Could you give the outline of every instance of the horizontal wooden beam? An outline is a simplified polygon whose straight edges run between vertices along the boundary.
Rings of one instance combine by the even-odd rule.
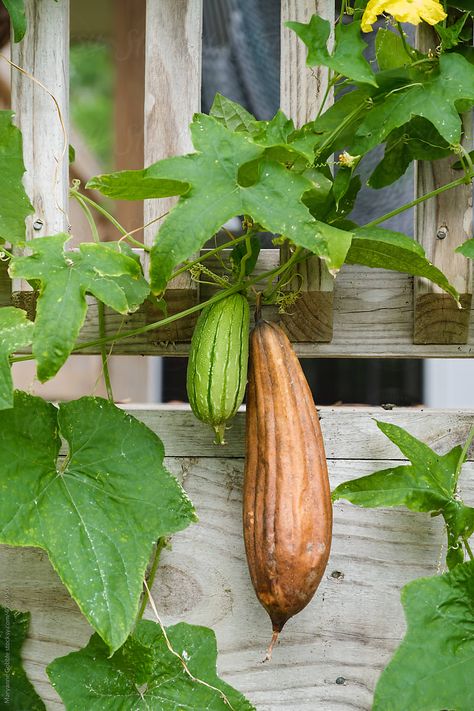
[[[387,410],[382,407],[321,407],[319,410],[327,457],[335,460],[348,459],[372,460],[403,459],[401,453],[376,426],[375,419],[391,423],[405,428],[413,435],[441,453],[464,441],[474,420],[474,410],[445,411],[428,409],[398,408]],[[181,407],[160,405],[153,408],[125,408],[158,434],[163,441],[168,456],[223,457],[244,457],[244,446],[245,412],[241,410],[232,421],[225,446],[216,446],[211,428],[197,420],[186,404]],[[474,458],[474,448],[468,456]]]
[[[474,316],[472,310],[470,315],[471,325],[468,343],[460,345],[447,345],[413,344],[413,278],[404,274],[354,265],[345,265],[335,280],[334,295],[334,335],[331,343],[294,343],[297,352],[300,357],[345,358],[359,357],[404,358],[444,357],[454,358],[474,356]],[[184,323],[179,321],[167,327],[151,331],[136,337],[117,342],[114,347],[114,355],[130,354],[184,356],[188,353],[194,322],[192,316]],[[107,311],[106,316],[107,333],[111,335],[153,323],[164,317],[161,311],[147,303],[139,311],[124,318],[115,312]],[[98,318],[96,303],[92,298],[88,314],[79,341],[88,342],[98,338]],[[278,265],[279,252],[275,249],[262,250],[256,269],[262,272]],[[270,320],[279,320],[280,316],[274,307],[266,307],[263,315]],[[205,300],[211,292],[206,285],[200,289],[201,300]],[[98,348],[91,348],[80,353],[98,353]],[[180,308],[177,303],[168,310]],[[213,267],[218,265],[211,261]]]

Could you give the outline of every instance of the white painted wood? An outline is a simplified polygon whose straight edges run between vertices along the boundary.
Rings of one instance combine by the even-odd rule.
[[[200,110],[202,25],[202,0],[147,0],[145,52],[145,166],[164,158],[187,153],[193,150],[189,129],[193,114]],[[145,201],[144,215],[146,223],[163,214],[175,204],[175,197],[166,199]],[[160,223],[155,223],[145,230],[145,243],[152,246]]]
[[[377,678],[403,635],[404,623],[399,597],[401,587],[415,577],[437,574],[444,540],[441,520],[401,510],[367,510],[336,502],[332,551],[327,572],[313,601],[303,612],[287,624],[271,664],[260,664],[271,632],[268,617],[255,598],[246,567],[241,531],[241,486],[243,463],[241,458],[200,458],[169,458],[166,465],[180,478],[199,511],[200,522],[174,537],[171,550],[165,551],[152,594],[166,625],[181,620],[214,627],[220,653],[218,668],[224,679],[246,693],[260,711],[355,711],[368,711]],[[53,659],[83,646],[92,632],[57,577],[44,554],[34,549],[0,548],[2,603],[32,612],[31,634],[24,648],[25,667],[46,703],[48,711],[58,711],[63,708],[45,675],[45,666]],[[378,461],[330,460],[331,486],[400,462]],[[462,480],[466,502],[474,504],[474,464],[466,465]]]
[[[25,187],[35,210],[34,215],[27,220],[27,239],[49,235],[68,229],[67,209],[68,189],[68,142],[69,50],[69,0],[54,2],[50,0],[25,0],[28,28],[26,35],[22,42],[12,45],[12,61],[32,76],[28,76],[16,69],[12,68],[12,107],[15,112],[15,123],[23,133],[23,148],[26,173],[24,180]],[[41,82],[45,88],[36,83]]]

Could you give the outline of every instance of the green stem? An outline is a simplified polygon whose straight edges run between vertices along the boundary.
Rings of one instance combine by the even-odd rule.
[[[290,259],[281,266],[277,274],[272,277],[278,276],[280,277],[278,282],[273,288],[269,285],[268,289],[265,290],[264,295],[265,300],[268,301],[271,297],[280,287],[283,280],[284,275],[292,269],[295,265],[297,263],[306,259],[306,255],[302,260],[301,255],[303,248],[301,247],[297,247],[294,252]]]
[[[463,543],[466,551],[471,561],[474,561],[474,554],[466,537],[463,537]]]
[[[408,203],[365,224],[360,229],[373,227],[407,210],[429,199],[461,185],[465,184],[471,181],[474,176],[470,174],[449,183],[424,195],[419,197]]]
[[[121,234],[123,239],[125,239],[136,247],[149,251],[149,248],[139,241],[133,238],[129,232],[104,208],[99,204],[84,194],[79,192],[72,187],[70,190],[70,195],[80,202],[86,203],[91,206],[106,218]]]
[[[158,568],[161,552],[166,545],[167,539],[163,537],[157,541],[150,569],[146,577],[146,582],[149,589],[151,590],[156,574]],[[137,615],[136,624],[141,620],[145,611],[148,601],[148,597],[146,591],[142,595],[142,601]]]
[[[406,41],[406,37],[400,22],[398,20],[397,22],[397,26],[402,42],[404,49],[411,61],[412,59],[412,52],[408,45]]]
[[[100,347],[102,366],[104,382],[108,399],[113,404],[114,399],[108,364],[108,357],[106,343],[101,343]],[[105,310],[103,302],[97,299],[98,308],[98,312],[99,334],[101,339],[104,339],[106,335],[105,322]]]
[[[318,111],[316,116],[316,120],[319,118],[323,111],[331,90],[338,80],[341,75],[337,74],[330,79],[328,77],[328,83],[324,94]],[[342,11],[341,16],[342,18]]]
[[[1,247],[0,245],[0,253],[4,253],[5,255],[11,259],[15,256],[2,245]]]
[[[100,241],[100,237],[94,220],[91,212],[89,208],[82,198],[80,194],[75,192],[73,193],[71,192],[72,197],[76,200],[84,214],[88,222],[92,235],[94,242],[99,243]]]
[[[178,269],[171,275],[170,280],[181,274],[187,271],[195,265],[216,254],[225,249],[229,248],[229,246],[233,247],[246,239],[247,235],[242,235],[232,241],[230,246],[229,243],[225,243],[213,249],[208,251],[204,254],[192,261],[187,263],[183,266]]]
[[[461,471],[463,465],[467,455],[470,446],[474,438],[474,425],[472,425],[467,437],[458,461],[454,475],[454,489],[456,488]]]
[[[242,258],[240,264],[239,281],[244,281],[246,268],[245,266],[247,261],[248,261],[252,254],[251,237],[248,232],[245,236],[246,252]]]

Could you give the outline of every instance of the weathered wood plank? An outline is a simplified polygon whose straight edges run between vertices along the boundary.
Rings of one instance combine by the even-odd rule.
[[[472,212],[473,201],[472,184],[467,184],[453,189],[417,206],[415,213],[415,237],[424,248],[428,259],[443,272],[460,293],[462,309],[458,308],[455,302],[437,286],[423,278],[416,278],[414,285],[414,344],[465,344],[468,340],[469,324],[472,296],[471,261],[453,250],[472,236],[473,217]],[[450,158],[433,162],[417,161],[415,182],[417,195],[423,195],[459,177],[459,172],[450,169],[454,159]],[[422,51],[436,51],[437,38],[431,27],[424,23],[417,31],[417,43]],[[464,115],[464,147],[470,152],[473,144],[473,113]]]
[[[313,711],[318,707],[326,711],[369,710],[375,681],[404,633],[404,622],[399,597],[400,587],[413,578],[437,573],[444,539],[442,523],[426,515],[397,510],[363,510],[340,501],[335,505],[334,538],[327,573],[313,602],[286,626],[272,663],[262,667],[261,661],[270,633],[268,617],[256,600],[247,572],[241,530],[241,501],[242,459],[170,458],[166,464],[181,479],[199,511],[200,522],[173,538],[172,550],[165,551],[152,594],[165,624],[181,620],[215,627],[220,653],[218,672],[248,695],[260,711]],[[31,635],[24,648],[25,668],[51,711],[63,708],[45,675],[45,666],[55,657],[83,646],[91,631],[50,566],[46,556],[35,549],[0,548],[2,602],[32,612]],[[392,464],[391,460],[365,461],[329,461],[331,486]],[[474,503],[473,464],[468,464],[464,476],[466,502]]]
[[[67,207],[68,203],[68,140],[69,54],[69,0],[56,3],[49,0],[26,0],[25,4],[28,26],[28,30],[22,42],[12,45],[12,61],[44,85],[48,91],[19,70],[12,69],[12,107],[15,112],[15,123],[23,133],[23,148],[26,171],[24,184],[34,208],[34,214],[27,219],[27,239],[68,231]],[[48,92],[53,94],[57,105]]]
[[[317,14],[334,23],[335,13],[335,4],[333,0],[281,0],[281,43],[280,78],[280,104],[284,112],[293,119],[297,128],[315,118],[320,107],[328,85],[328,69],[322,66],[311,68],[306,66],[307,49],[295,33],[283,25],[288,20],[307,23],[313,14]],[[333,334],[333,296],[334,280],[321,260],[316,257],[312,257],[297,268],[298,275],[289,287],[295,290],[301,289],[301,296],[291,309],[291,314],[283,314],[281,318],[282,325],[292,340],[303,342],[330,342]],[[289,257],[288,247],[284,245],[281,251],[282,261]],[[327,98],[327,107],[332,103],[332,93]]]
[[[396,408],[389,411],[379,407],[320,407],[319,411],[327,456],[333,460],[354,459],[366,460],[403,459],[399,450],[378,429],[374,420],[379,420],[400,426],[441,453],[464,441],[474,420],[474,410],[456,411],[429,410],[410,408]],[[244,427],[245,413],[241,410],[232,421],[225,446],[214,445],[211,428],[197,420],[186,404],[179,411],[174,405],[146,409],[125,407],[128,411],[157,433],[163,441],[168,456],[205,457],[242,457],[244,453]],[[469,456],[474,458],[474,449]]]
[[[200,110],[201,88],[202,4],[202,0],[160,0],[147,0],[145,54],[145,166],[167,157],[188,153],[193,150],[189,129],[193,114]],[[188,308],[197,302],[198,296],[197,286],[186,272],[171,282],[167,290],[168,310],[170,314]],[[144,215],[145,224],[165,214],[175,203],[175,198],[145,201]],[[179,340],[188,340],[195,318],[184,320],[162,334],[164,341],[173,339],[177,333]],[[153,245],[160,222],[157,221],[145,229],[145,244]]]
[[[138,169],[143,168],[144,162],[144,88],[145,66],[145,24],[146,4],[145,0],[116,0],[112,14],[115,27],[114,40],[114,58],[116,70],[115,91],[115,144],[114,148],[115,170]],[[143,204],[139,201],[124,201],[116,203],[116,218],[128,230],[134,230],[143,224]],[[134,234],[135,238],[143,240],[142,232]]]
[[[469,342],[463,345],[447,345],[413,344],[413,278],[403,274],[358,266],[345,265],[337,276],[334,289],[334,335],[331,343],[297,343],[295,347],[300,357],[471,357],[474,352],[474,315],[471,309],[471,324]],[[190,343],[178,343],[180,332],[176,326],[174,335],[164,329],[154,330],[136,337],[117,342],[114,348],[114,354],[175,355],[187,355]],[[136,313],[123,318],[119,314],[107,312],[107,333],[112,335],[120,330],[124,332],[159,320],[164,315],[148,305]],[[98,323],[96,307],[91,306],[86,323],[80,337],[82,342],[88,342],[98,338]],[[269,268],[277,263],[279,253],[275,250],[263,250],[262,263]],[[279,315],[273,307],[264,311],[265,318],[278,319]],[[182,339],[189,341],[193,325],[188,323]],[[97,348],[86,351],[98,353]]]

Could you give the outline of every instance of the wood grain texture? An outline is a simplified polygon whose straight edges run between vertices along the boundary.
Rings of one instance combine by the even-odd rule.
[[[281,53],[280,76],[280,104],[282,109],[295,123],[298,127],[315,118],[328,85],[328,69],[320,66],[310,68],[306,66],[307,48],[294,32],[283,25],[288,20],[307,23],[313,14],[318,14],[333,23],[335,15],[335,3],[331,0],[281,0]],[[291,310],[291,314],[282,314],[281,324],[291,339],[300,342],[330,342],[333,334],[333,294],[334,280],[321,259],[312,256],[308,261],[298,266],[297,271],[298,275],[290,285],[290,289],[301,289],[302,295]],[[286,260],[289,255],[287,246],[283,245],[281,251],[281,259]],[[332,103],[332,92],[327,101],[326,108]],[[330,44],[334,41],[331,35]]]
[[[194,151],[188,129],[194,113],[200,110],[201,96],[202,0],[147,0],[145,54],[145,166],[164,158]],[[180,310],[191,306],[197,302],[199,291],[187,272],[170,282],[167,291],[170,304]],[[145,201],[144,215],[146,224],[170,210],[176,202],[175,198]],[[145,244],[150,245],[154,244],[160,220],[145,228]],[[180,326],[175,327],[179,334]]]
[[[60,118],[57,106],[46,90],[18,70],[12,69],[12,107],[15,112],[15,123],[23,133],[23,150],[26,170],[24,184],[34,208],[34,214],[27,218],[27,239],[68,231],[69,223],[67,216],[68,196],[68,138],[65,134],[68,130],[69,66],[69,0],[62,0],[58,3],[47,0],[26,0],[25,4],[28,26],[28,30],[23,41],[12,46],[12,60],[41,83],[54,95],[61,113]],[[14,290],[20,287],[15,281]]]
[[[429,260],[444,273],[461,295],[462,310],[458,308],[455,302],[438,287],[424,278],[416,278],[414,286],[414,344],[465,344],[468,340],[470,312],[472,298],[471,261],[453,250],[472,236],[473,220],[473,199],[472,184],[457,187],[417,206],[415,213],[415,237],[423,247]],[[432,162],[424,161],[417,162],[415,179],[416,195],[423,195],[459,177],[459,172],[451,169],[453,157]],[[424,51],[433,50],[437,41],[432,28],[422,22],[417,33],[417,45]],[[464,115],[464,133],[463,144],[467,151],[473,150],[473,113]]]
[[[331,343],[296,342],[295,347],[300,357],[472,357],[474,350],[474,326],[470,330],[469,342],[464,345],[413,345],[413,278],[404,274],[354,265],[344,265],[337,277],[334,289],[334,335]],[[189,350],[189,342],[180,343],[181,337],[183,341],[189,341],[193,324],[188,322],[185,334],[181,334],[177,328],[172,334],[168,329],[158,329],[132,338],[117,342],[114,348],[115,354],[186,355]],[[113,312],[107,311],[107,333],[112,334],[122,332],[147,324],[155,322],[164,316],[151,307],[143,307],[137,313],[123,317]],[[92,303],[80,339],[83,343],[98,338],[98,322],[96,306]],[[279,258],[278,250],[262,250],[258,267],[262,272],[277,265]],[[280,318],[274,307],[264,309],[264,317],[276,320]],[[201,290],[201,301],[209,292],[203,286]],[[469,317],[472,325],[474,320],[472,310]],[[97,349],[91,349],[85,352],[97,353]]]
[[[364,510],[342,502],[336,502],[333,547],[327,572],[313,601],[303,612],[287,624],[271,664],[262,666],[261,662],[268,639],[268,617],[255,598],[246,567],[241,528],[241,493],[243,462],[242,458],[167,458],[167,466],[182,481],[197,508],[201,521],[173,538],[171,550],[165,550],[152,594],[166,625],[181,620],[215,627],[220,655],[218,669],[223,678],[246,693],[260,711],[314,711],[315,707],[330,711],[369,711],[376,680],[404,633],[404,622],[399,597],[400,588],[412,578],[437,573],[444,539],[441,522],[426,515],[397,510]],[[4,547],[0,548],[0,592],[2,604],[32,611],[31,631],[23,653],[27,671],[50,711],[64,708],[46,679],[45,666],[56,657],[81,648],[92,632],[52,569],[45,554],[37,550]],[[398,463],[390,460],[362,461],[350,460],[328,460],[332,488],[343,481]],[[468,503],[474,504],[473,463],[467,464],[461,482],[467,483],[463,493]],[[167,413],[171,422],[175,413]],[[150,608],[145,616],[152,619]]]
[[[115,162],[114,170],[142,169],[144,165],[144,105],[145,61],[145,28],[146,0],[116,0],[112,14],[115,27],[114,40],[114,58],[116,71],[115,88],[115,144],[114,148]],[[116,202],[116,218],[128,230],[134,230],[143,224],[143,203],[139,201],[123,201]],[[133,234],[135,238],[143,241],[143,232]]]

